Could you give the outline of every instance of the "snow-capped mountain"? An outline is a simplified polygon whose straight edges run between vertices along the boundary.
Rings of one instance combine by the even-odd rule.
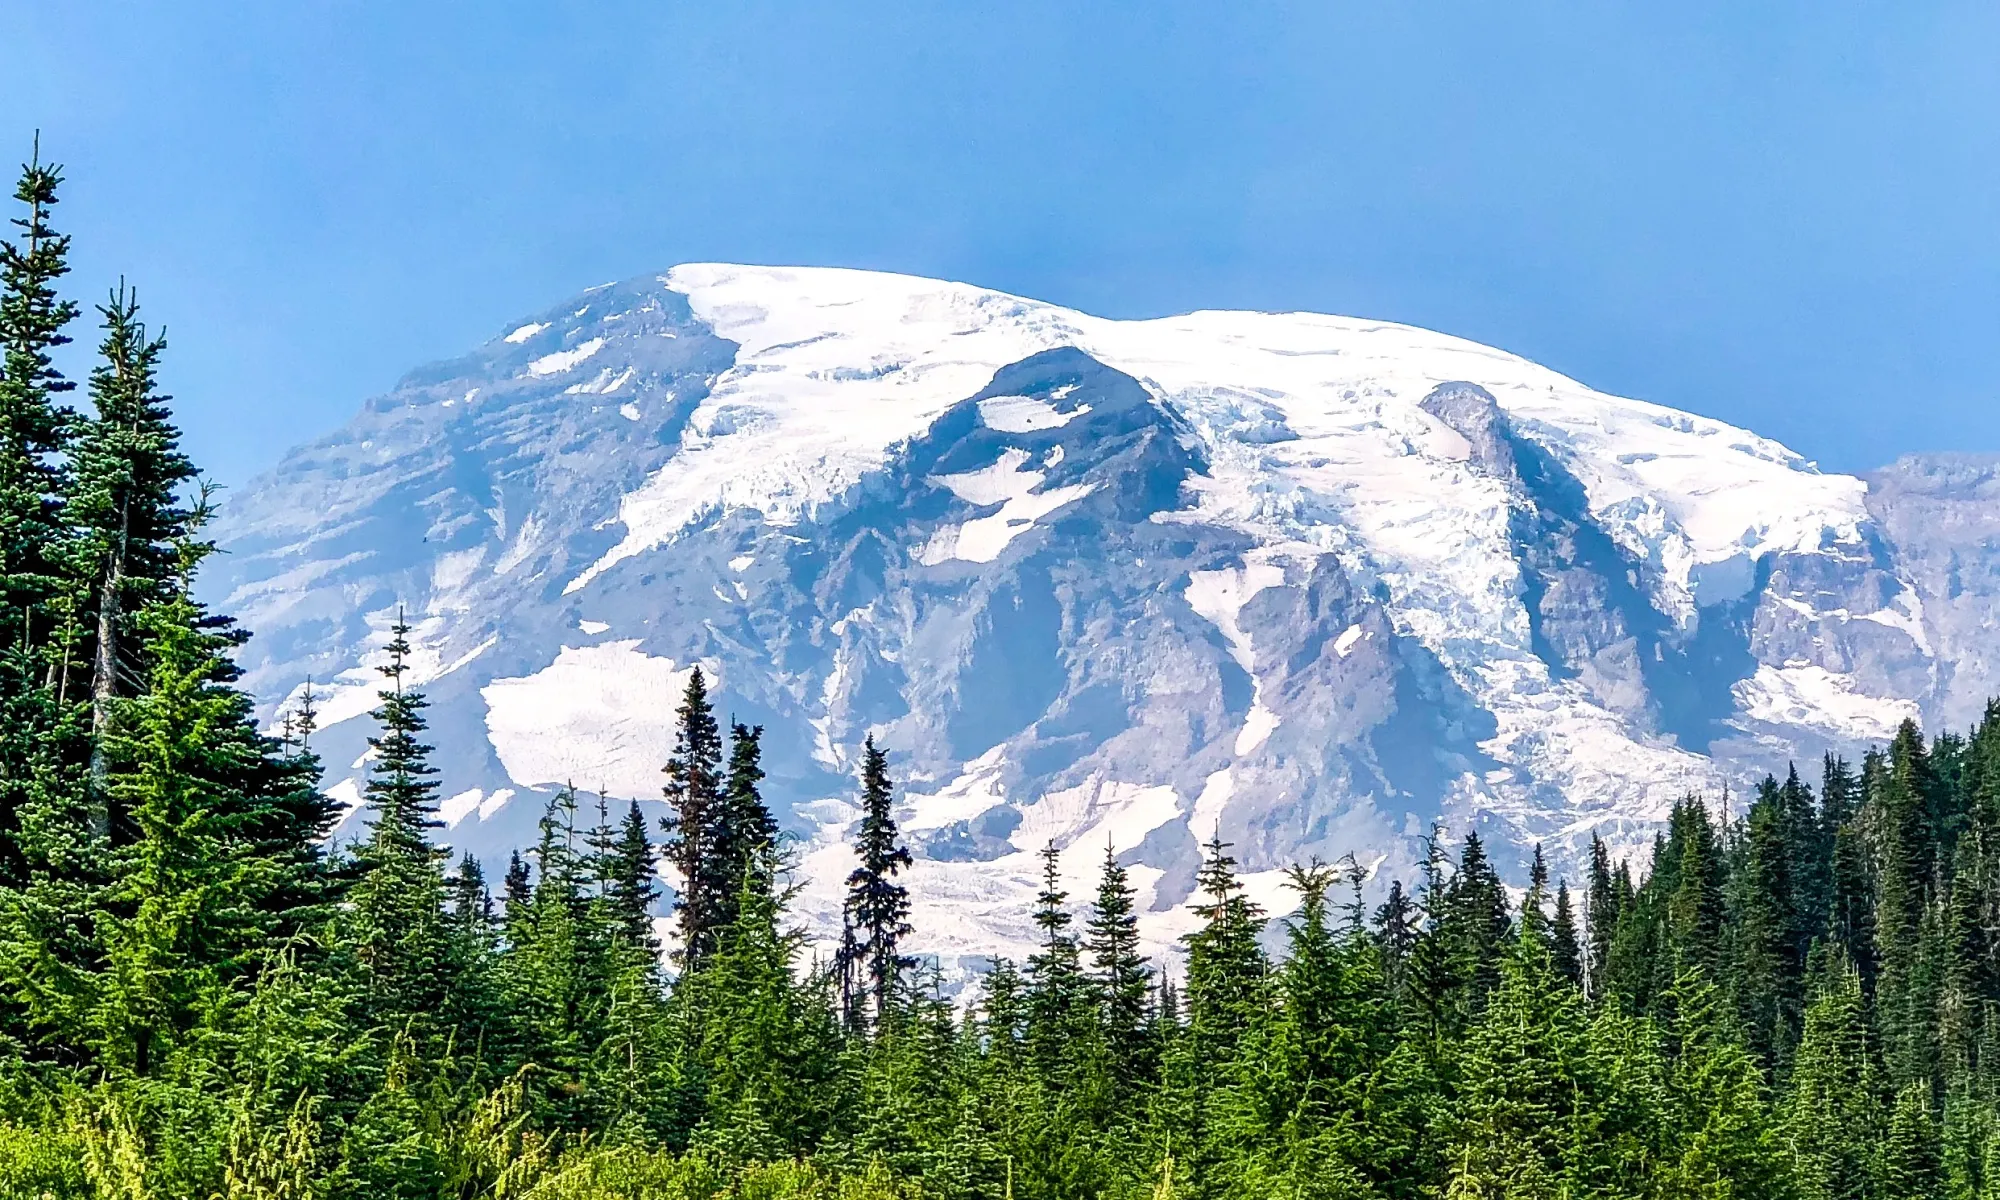
[[[1120,322],[962,284],[850,270],[691,265],[584,293],[459,359],[416,370],[339,432],[297,450],[226,508],[211,597],[257,632],[241,661],[273,715],[314,679],[333,794],[356,801],[378,650],[400,604],[416,627],[418,677],[431,699],[448,841],[491,858],[529,841],[547,793],[566,781],[619,798],[657,798],[672,711],[692,664],[714,677],[722,715],[765,726],[769,794],[801,842],[802,912],[822,929],[835,919],[858,746],[870,731],[893,752],[922,946],[947,958],[1021,949],[1042,846],[1054,840],[1076,893],[1087,892],[1107,849],[1132,867],[1157,945],[1182,933],[1200,842],[1231,841],[1255,897],[1283,911],[1282,867],[1315,855],[1402,873],[1431,823],[1482,830],[1510,856],[1541,840],[1565,863],[1595,834],[1635,849],[1678,795],[1743,787],[1768,768],[1885,738],[1905,715],[1966,721],[2000,674],[1981,636],[1993,628],[2000,574],[1993,465],[1904,463],[1870,482],[1820,471],[1783,446],[1717,421],[1601,393],[1508,353],[1412,327],[1324,315],[1217,312]]]

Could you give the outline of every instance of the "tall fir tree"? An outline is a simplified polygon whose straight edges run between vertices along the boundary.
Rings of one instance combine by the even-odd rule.
[[[1581,988],[1583,983],[1583,952],[1574,908],[1567,882],[1558,882],[1554,916],[1551,927],[1550,942],[1552,965],[1559,977],[1573,986]]]
[[[1197,899],[1192,908],[1202,925],[1185,939],[1188,948],[1186,990],[1188,1017],[1199,1064],[1212,1068],[1234,1057],[1242,1036],[1262,1009],[1269,964],[1258,940],[1264,925],[1263,911],[1244,894],[1228,844],[1213,836],[1203,849],[1203,862],[1196,879]]]
[[[1620,894],[1615,884],[1608,848],[1597,835],[1592,834],[1585,903],[1585,918],[1588,946],[1584,969],[1587,992],[1594,1000],[1602,997],[1606,989],[1610,955],[1614,934],[1620,919]]]
[[[655,956],[659,948],[651,917],[658,890],[655,872],[659,857],[648,836],[645,818],[637,802],[632,800],[612,843],[606,869],[606,891],[617,927],[625,940]]]
[[[87,617],[82,645],[88,656],[88,697],[92,710],[93,749],[90,761],[90,784],[100,829],[116,836],[106,788],[105,737],[118,698],[131,695],[144,671],[130,643],[132,613],[165,592],[175,567],[175,545],[188,535],[191,515],[178,493],[195,476],[194,466],[179,448],[166,397],[157,394],[156,375],[165,340],[139,323],[136,295],[122,284],[101,310],[105,334],[100,350],[101,363],[89,377],[95,417],[82,423],[70,444],[70,484],[66,514],[74,532],[66,551],[77,579],[89,584],[78,605]]]
[[[1083,943],[1100,999],[1104,1039],[1122,1087],[1132,1089],[1149,1070],[1148,1056],[1152,971],[1140,947],[1135,893],[1126,870],[1107,841],[1105,860]]]
[[[1082,967],[1079,941],[1071,931],[1073,918],[1066,908],[1067,894],[1060,882],[1060,854],[1053,841],[1042,849],[1042,887],[1032,916],[1040,944],[1027,961],[1027,1042],[1030,1058],[1044,1084],[1058,1090],[1068,1086],[1075,1074],[1095,1020],[1089,987]]]
[[[381,732],[368,740],[373,754],[362,797],[374,814],[368,837],[357,853],[358,876],[351,892],[350,936],[362,974],[371,1018],[395,1028],[411,1022],[424,1026],[440,1011],[446,996],[445,887],[441,853],[431,841],[438,785],[428,757],[432,748],[420,740],[426,728],[423,695],[404,686],[410,652],[410,626],[399,612],[386,649],[388,660],[379,670],[389,681],[373,714]]]
[[[749,726],[732,721],[726,776],[723,785],[716,851],[725,868],[726,901],[722,907],[725,921],[734,919],[734,908],[745,885],[768,889],[775,884],[758,869],[761,864],[774,860],[764,853],[777,847],[778,831],[776,820],[762,798],[760,784],[764,777],[761,762],[762,726]]]
[[[848,877],[844,915],[853,940],[843,947],[844,968],[855,976],[855,993],[845,998],[850,1026],[862,1022],[861,1002],[864,998],[873,1020],[879,1024],[895,1002],[904,975],[915,963],[900,950],[903,940],[912,930],[908,920],[910,904],[907,888],[896,882],[896,875],[913,864],[909,851],[901,845],[892,809],[893,785],[888,772],[886,757],[870,737],[865,740],[861,786],[861,818],[854,847],[859,863]]]
[[[57,623],[74,624],[56,613],[64,593],[61,454],[72,416],[60,399],[75,387],[56,367],[51,354],[70,341],[64,330],[77,315],[78,305],[58,295],[57,284],[68,272],[69,239],[50,224],[62,182],[61,168],[40,161],[38,138],[34,153],[21,170],[13,196],[25,212],[9,219],[19,236],[0,240],[0,631],[0,720],[18,736],[0,739],[0,884],[23,882],[28,868],[20,842],[22,811],[31,801],[30,789],[49,786],[51,739],[61,734],[62,718],[45,685],[48,670],[64,659]]]
[[[1766,775],[1745,818],[1738,867],[1731,880],[1732,904],[1735,913],[1734,960],[1730,974],[1735,1004],[1753,1049],[1765,1063],[1775,1068],[1787,1062],[1799,1035],[1803,1011],[1804,946],[1798,938],[1802,923],[1797,910],[1795,816],[1775,779]]]
[[[1937,997],[1931,987],[1935,940],[1928,936],[1937,879],[1937,842],[1932,793],[1934,783],[1924,738],[1914,723],[1905,720],[1877,768],[1864,777],[1865,804],[1871,811],[1877,833],[1875,951],[1880,970],[1876,990],[1877,1020],[1885,1063],[1892,1081],[1900,1087],[1929,1078],[1934,1065],[1933,1043]]]
[[[724,814],[721,737],[700,667],[692,670],[676,715],[675,743],[664,770],[668,780],[663,789],[670,810],[662,824],[668,836],[662,855],[678,876],[679,893],[675,907],[681,946],[677,953],[685,970],[697,970],[713,950],[732,896],[730,866],[721,853]]]

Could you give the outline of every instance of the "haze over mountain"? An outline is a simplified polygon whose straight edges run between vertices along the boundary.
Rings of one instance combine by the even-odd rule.
[[[1222,312],[1120,322],[960,284],[861,271],[690,265],[589,291],[513,327],[463,358],[424,367],[228,501],[210,596],[257,633],[240,659],[274,719],[315,679],[331,792],[356,802],[377,677],[369,667],[401,605],[412,620],[445,788],[443,839],[492,860],[531,840],[548,793],[563,784],[656,802],[678,694],[693,664],[711,675],[722,715],[765,726],[767,794],[800,841],[801,914],[820,931],[836,928],[858,747],[870,731],[891,750],[912,852],[918,948],[948,958],[1022,949],[1044,844],[1055,841],[1075,892],[1084,892],[1108,848],[1131,866],[1156,948],[1182,934],[1201,842],[1232,842],[1254,897],[1283,911],[1282,867],[1315,856],[1406,874],[1433,823],[1483,832],[1513,867],[1536,841],[1570,864],[1596,833],[1625,853],[1642,847],[1677,796],[1742,791],[1766,771],[1883,741],[1904,717],[1967,724],[2000,685],[1990,640],[2000,602],[2000,469],[1976,456],[1909,459],[1868,479],[1823,473],[1784,446],[1715,420],[1598,392],[1518,357],[1434,332],[1337,316]]]

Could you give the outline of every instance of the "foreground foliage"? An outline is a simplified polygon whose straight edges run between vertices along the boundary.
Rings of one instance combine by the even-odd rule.
[[[1858,767],[1828,757],[1817,782],[1767,780],[1740,814],[1683,801],[1644,863],[1619,863],[1597,842],[1578,896],[1535,861],[1524,896],[1512,898],[1473,834],[1365,906],[1355,864],[1304,864],[1289,875],[1296,910],[1275,924],[1247,897],[1225,844],[1206,847],[1182,972],[1172,980],[1141,952],[1138,886],[1113,856],[1088,902],[1065,894],[1053,845],[1033,917],[1039,948],[1023,963],[998,962],[961,1006],[905,948],[912,929],[887,755],[865,745],[845,937],[822,965],[787,925],[783,846],[759,791],[761,728],[719,725],[700,673],[690,682],[663,770],[664,828],[566,790],[548,805],[537,846],[491,887],[478,861],[447,862],[433,838],[436,791],[421,695],[405,686],[406,626],[386,645],[363,836],[344,851],[326,848],[338,810],[320,791],[309,702],[265,737],[229,661],[242,635],[192,597],[206,507],[154,379],[164,348],[123,286],[104,303],[89,414],[72,411],[52,359],[79,313],[58,295],[68,244],[51,226],[60,175],[35,161],[21,175],[17,234],[0,248],[0,1066],[0,1198],[970,1198],[1758,1197],[1993,1200],[2000,1188],[2000,707],[1971,732],[1926,738],[1912,725]],[[661,861],[680,883],[666,964],[653,917]]]

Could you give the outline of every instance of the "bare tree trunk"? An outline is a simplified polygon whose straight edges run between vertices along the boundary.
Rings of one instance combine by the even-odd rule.
[[[89,781],[92,827],[97,836],[109,839],[110,834],[110,798],[108,794],[108,759],[104,747],[112,701],[115,697],[118,644],[118,624],[121,613],[121,594],[129,524],[129,497],[121,506],[121,525],[117,548],[109,557],[100,590],[96,649],[93,666],[92,694],[92,745],[89,767]]]

